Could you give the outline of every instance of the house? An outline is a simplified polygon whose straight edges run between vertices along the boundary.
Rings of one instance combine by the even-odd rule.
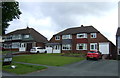
[[[116,43],[117,51],[117,55],[120,56],[120,27],[118,27],[116,35]]]
[[[28,28],[23,29],[19,29],[15,31],[8,33],[3,36],[4,43],[3,44],[4,50],[20,51],[31,51],[29,50],[33,47],[38,47],[36,46],[43,47],[44,48],[46,43],[48,42],[47,38],[42,35],[34,29],[32,28],[26,27]]]
[[[69,28],[54,35],[53,36],[50,40],[49,43],[46,44],[46,46],[49,50],[51,46],[52,50],[51,53],[86,53],[91,50],[99,50],[103,54],[105,58],[109,57],[109,56],[113,58],[116,58],[116,56],[114,56],[115,49],[115,45],[110,41],[102,34],[95,28],[92,26],[85,26],[81,25],[81,27],[79,27]],[[50,53],[50,50],[49,51]]]

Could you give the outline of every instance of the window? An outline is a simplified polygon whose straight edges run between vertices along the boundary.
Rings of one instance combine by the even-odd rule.
[[[90,43],[90,50],[97,50],[97,43]]]
[[[24,35],[24,38],[29,38],[29,35]]]
[[[20,43],[12,43],[12,48],[19,48],[20,47]]]
[[[60,40],[60,36],[55,36],[55,40]]]
[[[62,39],[72,39],[72,35],[62,35]]]
[[[96,38],[97,36],[97,34],[95,33],[91,33],[91,38]]]
[[[20,34],[16,35],[14,35],[12,36],[12,40],[21,39],[22,38]]]
[[[76,50],[87,50],[87,44],[83,43],[78,44],[76,46]]]
[[[6,41],[8,41],[12,39],[12,37],[10,36],[4,36],[3,40],[4,39]]]
[[[77,34],[77,38],[87,38],[87,34],[85,33],[80,33],[82,34]]]
[[[62,50],[71,50],[71,45],[69,44],[63,44],[62,46]]]
[[[3,47],[6,48],[11,48],[11,44],[3,44]]]

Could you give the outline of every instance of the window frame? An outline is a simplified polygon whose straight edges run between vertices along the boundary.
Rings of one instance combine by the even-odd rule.
[[[68,34],[70,35],[62,35],[62,39],[72,39],[72,35]]]
[[[60,40],[60,36],[55,36],[55,40]]]
[[[24,36],[25,40],[26,39],[30,37],[30,36],[31,35],[27,34],[25,35]]]
[[[62,50],[71,50],[72,48],[71,44],[64,44],[62,45]],[[67,47],[66,49],[64,47]],[[67,48],[68,48],[68,49]]]
[[[97,38],[97,33],[90,33],[90,37],[93,38]]]
[[[90,50],[97,50],[97,47],[98,49],[97,43],[90,43]],[[92,49],[92,44],[94,47],[94,49]]]
[[[20,48],[20,43],[19,42],[16,42],[12,43],[12,48]]]
[[[87,43],[77,43],[76,46],[76,50],[87,50]],[[82,49],[78,48],[81,46],[84,48]]]
[[[77,38],[87,38],[87,33],[79,33],[78,35],[77,33]],[[83,37],[78,37],[81,35],[83,35]]]

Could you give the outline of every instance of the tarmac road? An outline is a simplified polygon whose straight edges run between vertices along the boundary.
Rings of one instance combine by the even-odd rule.
[[[114,60],[102,60],[96,61],[88,60],[85,60],[72,64],[59,67],[53,66],[48,66],[48,69],[40,71],[29,73],[30,74],[20,75],[21,76],[118,76],[118,61]],[[11,74],[6,72],[3,72],[2,75],[5,76],[15,76],[15,74]]]
[[[46,70],[42,71],[39,71],[24,75],[25,76],[118,76],[118,61],[114,60],[102,60],[96,61],[88,60],[85,60],[72,64],[60,67],[51,67]]]

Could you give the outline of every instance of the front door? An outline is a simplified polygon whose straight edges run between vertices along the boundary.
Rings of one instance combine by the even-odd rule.
[[[20,46],[19,51],[26,51],[26,47],[25,43],[21,43]]]
[[[53,49],[53,53],[61,53],[61,46],[59,45],[54,45]]]

